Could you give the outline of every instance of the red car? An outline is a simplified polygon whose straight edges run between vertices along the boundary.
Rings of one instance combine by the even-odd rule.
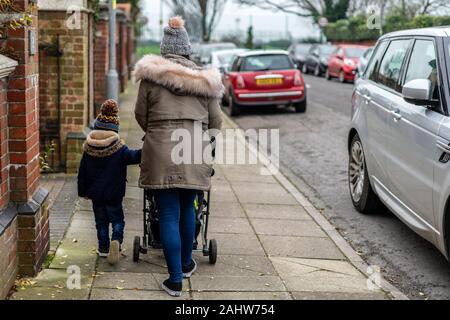
[[[294,106],[297,112],[305,112],[307,105],[305,83],[301,73],[297,68],[289,56],[288,52],[282,51],[251,51],[237,55],[230,69],[224,76],[224,82],[226,89],[223,103],[228,106],[230,115],[234,116],[239,114],[242,108],[249,106],[272,106],[277,105],[290,106]]]
[[[367,46],[355,45],[339,45],[334,53],[330,57],[328,63],[328,69],[326,73],[326,77],[329,81],[333,78],[338,78],[342,83],[347,82],[354,82],[356,76],[358,71],[357,67],[360,59],[368,48]]]

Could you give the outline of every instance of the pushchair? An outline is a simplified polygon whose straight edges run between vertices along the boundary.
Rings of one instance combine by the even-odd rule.
[[[148,254],[150,249],[160,250],[162,247],[160,241],[159,216],[154,197],[150,190],[144,190],[144,201],[143,220],[144,234],[142,238],[138,236],[134,237],[133,250],[133,261],[138,262],[140,258],[140,254]],[[209,263],[215,266],[217,259],[217,241],[214,239],[208,240],[208,228],[210,212],[210,201],[211,199],[210,192],[199,192],[195,201],[196,217],[196,226],[195,239],[193,243],[193,251],[202,253],[204,257],[209,257]],[[202,245],[200,249],[198,239],[201,233]]]

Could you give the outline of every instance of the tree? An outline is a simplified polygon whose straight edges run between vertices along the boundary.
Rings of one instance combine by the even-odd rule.
[[[249,26],[247,34],[246,48],[251,49],[255,48],[254,47],[254,41],[253,30],[253,26]]]
[[[186,8],[180,1],[176,0],[169,0],[166,2],[171,8],[171,14],[174,16],[182,16],[186,22],[185,26],[190,36],[191,40],[202,40],[203,36],[201,21],[201,16],[199,12],[187,12]]]
[[[167,0],[167,2],[172,8],[172,10],[178,8],[178,11],[181,7],[184,12],[183,18],[184,16],[187,20],[187,24],[191,20],[191,27],[194,28],[194,24],[193,21],[199,21],[200,23],[202,34],[202,40],[205,42],[210,42],[212,34],[218,23],[225,7],[227,0]]]
[[[260,7],[261,9],[275,10],[296,15],[302,17],[312,17],[316,23],[320,17],[326,17],[331,23],[341,19],[345,19],[350,5],[350,0],[284,0],[280,1],[272,0],[238,0],[241,4]]]

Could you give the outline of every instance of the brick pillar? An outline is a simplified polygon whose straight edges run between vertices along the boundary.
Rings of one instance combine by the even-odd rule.
[[[9,139],[8,143],[10,164],[9,177],[10,200],[17,205],[18,217],[18,241],[19,273],[23,275],[35,275],[39,269],[49,249],[49,236],[48,213],[46,207],[48,191],[39,187],[40,170],[39,165],[39,122],[38,51],[37,28],[38,24],[37,9],[33,9],[31,26],[14,30],[7,30],[6,46],[12,48],[19,58],[18,65],[14,72],[10,75],[8,86],[7,99],[9,104],[8,123],[8,131]],[[29,6],[29,0],[16,0],[14,5],[23,10]]]
[[[100,105],[107,99],[106,84],[106,78],[109,67],[109,33],[108,10],[108,5],[101,5],[99,14],[96,25],[96,30],[94,48],[94,94],[95,114],[99,114]]]

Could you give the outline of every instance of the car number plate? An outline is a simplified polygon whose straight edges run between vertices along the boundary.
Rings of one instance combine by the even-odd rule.
[[[271,78],[269,79],[256,79],[256,84],[259,86],[275,85],[279,85],[283,84],[283,79],[281,78]]]

